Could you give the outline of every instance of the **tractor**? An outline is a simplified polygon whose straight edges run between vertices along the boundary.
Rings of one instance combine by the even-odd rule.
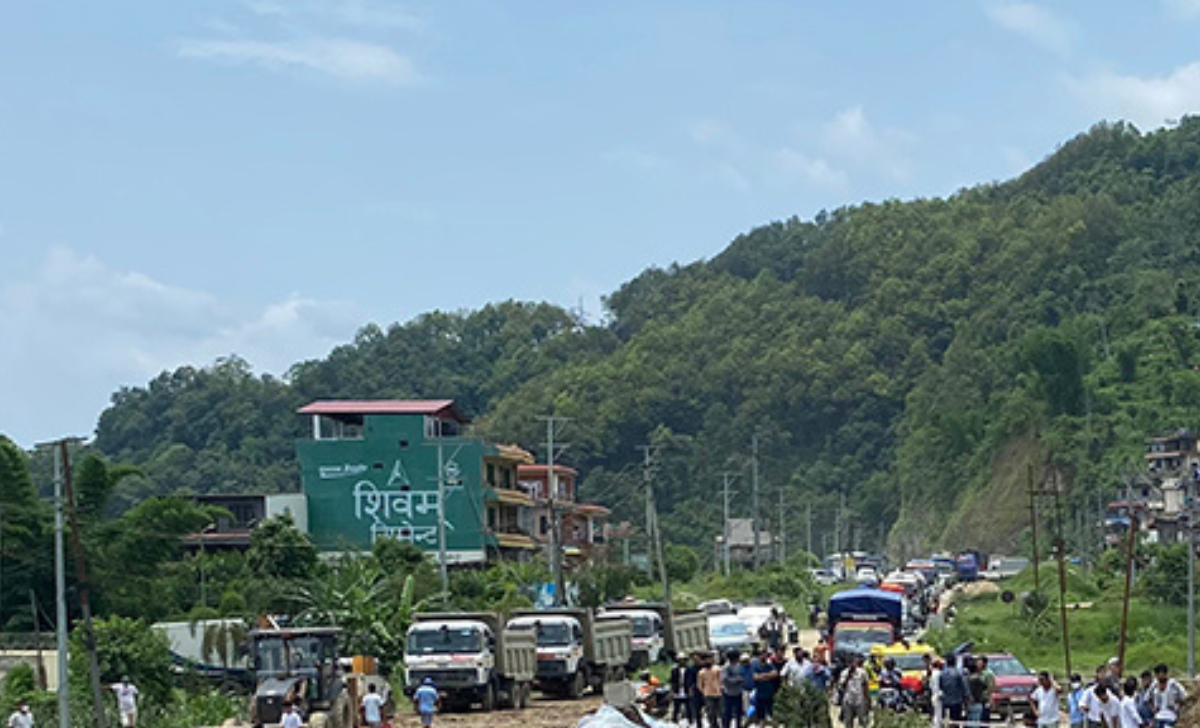
[[[354,728],[354,711],[338,659],[337,643],[340,630],[332,627],[257,629],[250,633],[252,667],[255,674],[256,688],[251,707],[251,721],[255,728],[277,725],[281,722],[284,702],[291,702],[312,728]]]

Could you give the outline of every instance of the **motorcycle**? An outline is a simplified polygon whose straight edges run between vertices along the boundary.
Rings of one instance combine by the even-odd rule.
[[[900,713],[907,712],[913,709],[915,704],[915,699],[910,691],[895,687],[880,687],[877,696],[877,700],[880,708],[892,712]]]

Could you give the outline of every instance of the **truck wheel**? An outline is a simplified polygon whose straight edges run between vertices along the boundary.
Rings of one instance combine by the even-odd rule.
[[[579,670],[574,675],[568,687],[568,697],[573,700],[577,699],[581,697],[586,687],[586,676],[583,670]]]
[[[522,683],[515,686],[515,693],[514,708],[517,710],[524,710],[527,706],[530,695],[530,686],[526,683]]]
[[[481,700],[482,710],[486,712],[491,712],[495,710],[497,703],[496,690],[494,684],[489,683],[484,692]]]

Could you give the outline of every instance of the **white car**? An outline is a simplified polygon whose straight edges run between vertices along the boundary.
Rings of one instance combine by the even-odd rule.
[[[810,573],[817,584],[823,586],[830,586],[839,583],[840,580],[834,572],[827,569],[815,568],[810,570]]]
[[[777,605],[767,604],[769,605],[751,605],[742,607],[738,612],[737,616],[746,626],[750,633],[752,639],[756,641],[758,640],[760,628],[770,619],[772,610],[781,611],[781,608]]]
[[[856,583],[862,586],[875,585],[879,584],[879,578],[878,573],[873,567],[862,567],[857,570],[855,579]]]
[[[731,615],[709,616],[708,624],[710,644],[714,650],[722,654],[735,649],[740,653],[748,650],[756,641],[756,637],[741,618]]]

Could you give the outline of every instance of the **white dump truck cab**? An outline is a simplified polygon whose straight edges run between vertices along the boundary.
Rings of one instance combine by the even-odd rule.
[[[620,615],[630,620],[632,634],[631,647],[633,654],[634,662],[642,666],[653,664],[658,662],[665,657],[663,653],[665,646],[665,625],[660,613],[653,610],[644,610],[630,609],[621,611]]]
[[[548,615],[519,617],[509,621],[509,628],[515,630],[529,630],[535,634],[537,647],[537,666],[535,687],[547,692],[573,692],[572,683],[577,680],[586,685],[588,668],[585,661],[585,635],[583,627],[576,618]]]
[[[410,694],[428,678],[449,703],[465,707],[478,702],[486,711],[501,707],[523,707],[533,678],[536,656],[532,635],[511,634],[502,628],[498,615],[486,613],[442,614],[428,613],[415,615],[417,620],[408,631],[405,650],[406,691]]]

